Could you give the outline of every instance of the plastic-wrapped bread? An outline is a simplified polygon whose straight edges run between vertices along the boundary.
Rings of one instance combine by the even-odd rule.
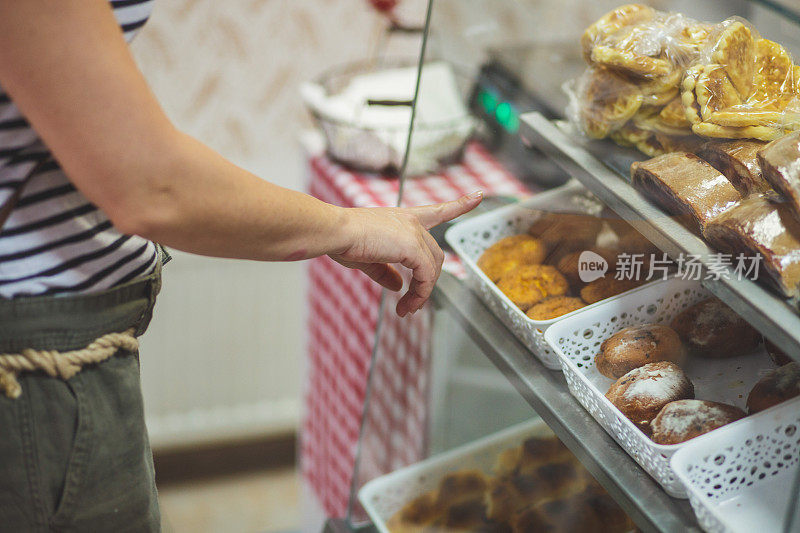
[[[771,184],[774,189],[782,194],[792,205],[796,213],[800,216],[800,132],[795,132],[770,143],[759,153],[759,159],[765,179]]]
[[[767,144],[761,141],[741,140],[733,140],[731,141],[713,141],[704,144],[697,154],[727,177],[734,187],[744,196],[754,193],[768,192],[770,185],[764,179],[758,159],[757,154]]]
[[[766,273],[766,279],[770,282],[787,297],[800,296],[800,222],[793,216],[792,209],[775,194],[754,195],[742,201],[709,224],[706,229],[704,235],[714,247],[722,251],[728,251],[735,254],[742,253],[749,257],[756,257],[760,253],[759,275]]]
[[[711,221],[735,205],[742,197],[726,177],[708,163],[692,153],[684,152],[672,152],[641,162],[634,162],[631,167],[632,182],[634,187],[648,196],[671,214],[676,215],[687,215],[695,229],[703,230]]]

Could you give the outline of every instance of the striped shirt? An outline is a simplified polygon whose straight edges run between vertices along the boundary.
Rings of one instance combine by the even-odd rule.
[[[122,234],[114,228],[106,215],[77,191],[28,122],[0,86],[0,206],[11,197],[37,163],[46,160],[25,186],[18,202],[0,231],[0,297],[9,298],[29,295],[62,294],[97,291],[121,284],[152,272],[158,258],[155,244],[141,237]],[[127,41],[131,40],[148,19],[152,9],[152,0],[110,0],[114,13]]]

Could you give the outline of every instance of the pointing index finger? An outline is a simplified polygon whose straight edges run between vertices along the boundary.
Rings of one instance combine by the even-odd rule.
[[[456,218],[461,215],[470,211],[476,207],[482,201],[483,195],[483,191],[475,191],[456,200],[439,204],[419,207],[409,208],[409,211],[416,216],[422,225],[428,230],[440,224]]]

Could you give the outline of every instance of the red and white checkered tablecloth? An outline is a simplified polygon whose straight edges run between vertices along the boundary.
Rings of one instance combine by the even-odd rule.
[[[360,426],[365,415],[358,485],[372,478],[423,458],[425,452],[429,385],[427,367],[430,355],[431,314],[425,310],[403,320],[392,313],[398,296],[387,292],[368,411],[364,414],[364,401],[379,312],[380,288],[359,271],[347,269],[325,257],[312,260],[309,269],[309,336],[307,377],[305,387],[305,408],[301,441],[301,466],[303,474],[328,516],[340,517],[345,515],[353,476]],[[478,189],[489,195],[527,196],[530,192],[480,144],[471,143],[465,151],[463,161],[436,174],[406,181],[403,205],[413,206],[448,201]],[[321,154],[310,156],[310,193],[327,202],[348,207],[396,206],[399,183],[396,178],[360,173],[349,170]],[[458,276],[464,273],[457,257],[448,254],[443,267]]]

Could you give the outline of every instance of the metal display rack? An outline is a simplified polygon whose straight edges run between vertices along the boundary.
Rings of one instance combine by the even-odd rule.
[[[530,113],[522,115],[520,131],[523,139],[546,154],[574,178],[578,180],[612,210],[629,222],[646,237],[673,258],[680,255],[697,257],[706,270],[714,251],[701,239],[654,205],[631,186],[625,170],[633,159],[630,150],[620,148],[608,142],[598,144],[591,150],[568,132],[568,124],[549,120],[539,113]],[[791,301],[784,299],[753,281],[739,278],[732,275],[703,280],[703,285],[789,355],[800,361],[800,315]]]
[[[447,311],[541,417],[559,438],[637,524],[643,531],[666,532],[695,532],[700,530],[688,501],[672,498],[647,474],[638,465],[589,414],[569,392],[563,373],[548,369],[530,354],[529,350],[521,343],[466,285],[450,274],[442,273],[433,294],[434,303]]]

